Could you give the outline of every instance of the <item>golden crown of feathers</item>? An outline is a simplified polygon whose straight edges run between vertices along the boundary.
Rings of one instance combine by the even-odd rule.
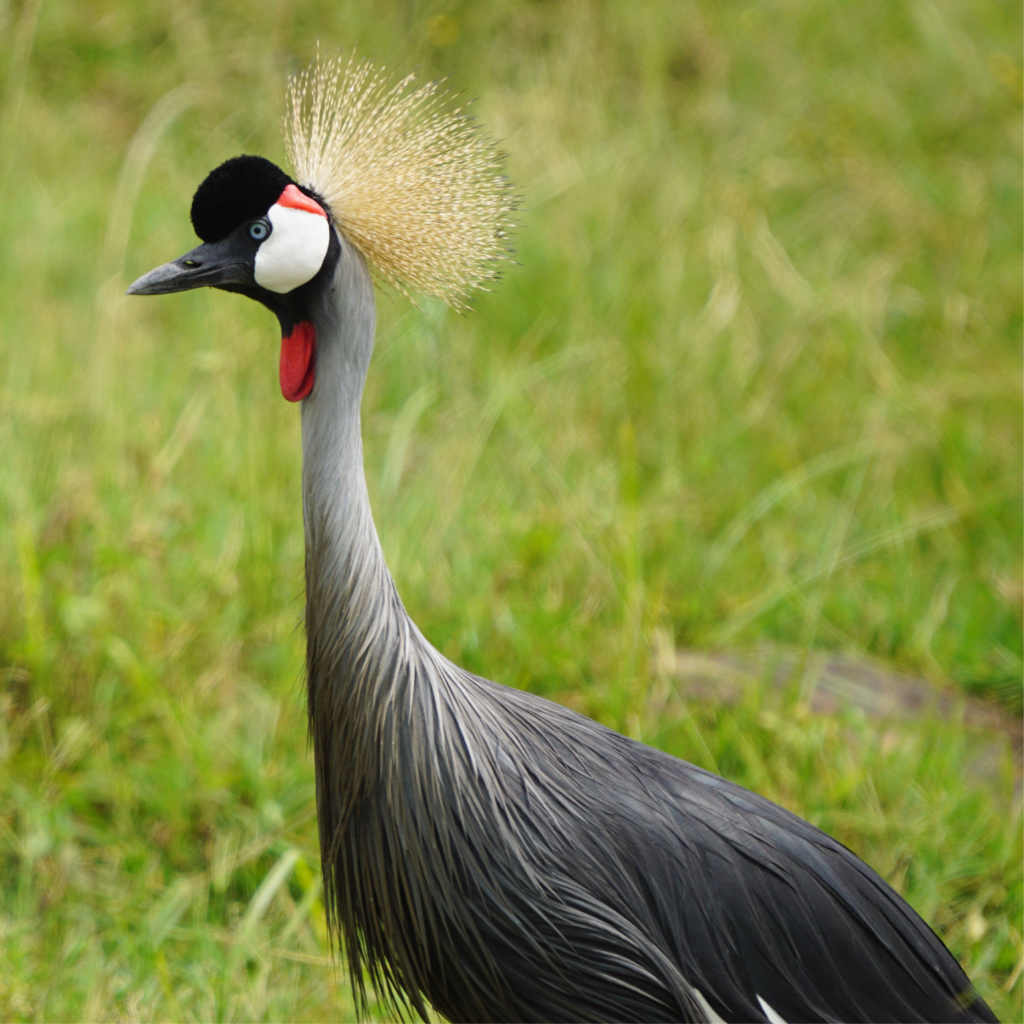
[[[409,289],[438,297],[458,308],[466,295],[497,277],[499,262],[510,258],[508,244],[514,198],[501,171],[502,157],[493,144],[434,81],[416,86],[413,74],[397,81],[365,59],[336,57],[322,62],[319,56],[311,67],[290,79],[284,125],[286,149],[298,182],[320,194],[330,207],[337,228],[355,245],[382,279],[408,295]]]

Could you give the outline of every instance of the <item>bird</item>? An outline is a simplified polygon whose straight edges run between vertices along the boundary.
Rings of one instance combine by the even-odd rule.
[[[292,176],[260,155],[238,155],[213,169],[193,194],[190,220],[202,244],[132,283],[129,295],[161,295],[207,286],[247,296],[276,314],[281,333],[278,379],[284,399],[300,404],[305,575],[306,678],[325,904],[330,936],[344,947],[359,1013],[368,1012],[367,982],[387,1008],[428,1018],[430,1007],[451,1021],[996,1021],[956,959],[911,906],[848,848],[798,816],[724,778],[610,730],[563,706],[474,675],[445,658],[418,629],[400,600],[375,529],[363,466],[360,405],[375,340],[375,281],[407,293],[439,297],[457,309],[498,278],[507,261],[517,202],[495,144],[438,83],[395,77],[366,59],[318,58],[289,82],[283,127]]]

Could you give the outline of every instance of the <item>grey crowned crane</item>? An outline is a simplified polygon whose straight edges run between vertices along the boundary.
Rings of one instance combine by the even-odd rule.
[[[292,82],[285,125],[294,178],[259,156],[237,156],[212,171],[195,192],[190,217],[202,244],[134,282],[129,294],[157,295],[208,286],[250,296],[275,314],[281,327],[280,383],[285,399],[301,403],[309,726],[314,746],[319,835],[329,924],[346,948],[353,986],[365,1010],[364,971],[383,999],[426,1015],[428,1003],[452,1021],[995,1021],[955,958],[914,910],[850,850],[800,818],[738,785],[609,730],[563,707],[473,675],[440,655],[403,608],[376,535],[363,470],[359,405],[374,343],[375,311],[371,265],[383,280],[452,302],[491,279],[504,252],[511,201],[491,144],[430,85],[394,84],[365,61],[319,63]]]

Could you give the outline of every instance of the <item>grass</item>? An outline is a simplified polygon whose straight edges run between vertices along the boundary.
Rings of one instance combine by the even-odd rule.
[[[0,523],[0,1016],[4,1019],[348,1019],[354,1011],[340,971],[328,965],[302,696],[302,552],[297,415],[276,390],[277,328],[262,309],[222,293],[130,302],[121,293],[132,278],[192,246],[186,213],[193,188],[215,163],[244,150],[283,160],[278,124],[286,74],[322,46],[352,45],[397,69],[447,76],[502,142],[525,199],[516,265],[468,317],[381,296],[378,344],[364,406],[367,471],[383,546],[408,608],[438,648],[476,672],[549,696],[767,794],[826,828],[871,862],[933,923],[1005,1021],[1024,1016],[1020,802],[1008,757],[993,785],[971,781],[979,740],[954,722],[879,726],[854,714],[812,718],[797,697],[756,689],[734,708],[678,707],[651,663],[654,636],[709,650],[772,643],[864,653],[1021,710],[1021,12],[999,3],[754,4],[494,3],[49,2],[0,5]]]

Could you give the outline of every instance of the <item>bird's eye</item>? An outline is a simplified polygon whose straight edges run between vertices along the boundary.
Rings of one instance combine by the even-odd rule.
[[[268,221],[262,219],[253,222],[249,227],[248,231],[249,235],[253,240],[262,241],[266,239],[271,232],[271,226]]]

